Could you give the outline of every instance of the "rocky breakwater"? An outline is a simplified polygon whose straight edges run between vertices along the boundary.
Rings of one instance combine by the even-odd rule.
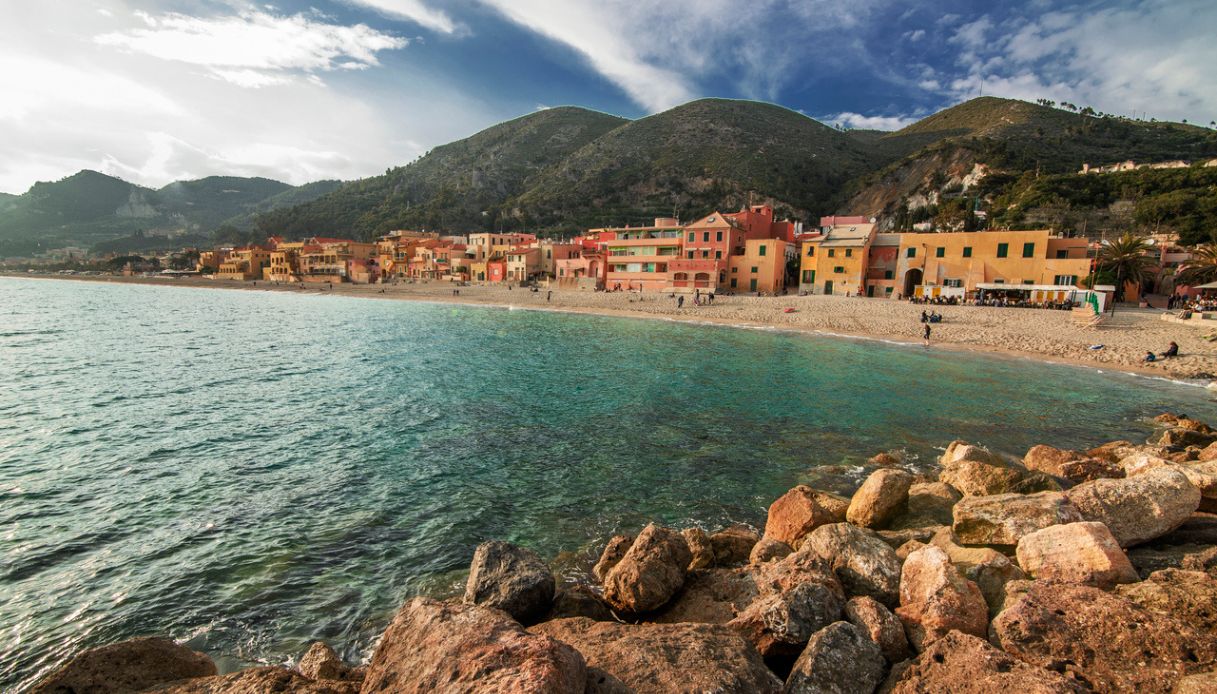
[[[773,502],[762,533],[739,525],[712,532],[651,526],[610,539],[586,584],[559,586],[541,556],[504,542],[486,542],[475,551],[464,595],[443,601],[417,597],[399,609],[366,665],[350,667],[322,642],[312,645],[296,667],[261,667],[220,676],[208,657],[163,639],[140,639],[84,652],[38,685],[35,692],[313,693],[484,692],[742,692],[829,693],[1150,692],[1217,692],[1217,514],[1217,433],[1198,421],[1166,414],[1149,443],[1111,442],[1083,452],[1036,446],[1017,460],[960,441],[950,444],[933,474],[913,474],[891,460],[865,481],[851,499],[800,485]]]

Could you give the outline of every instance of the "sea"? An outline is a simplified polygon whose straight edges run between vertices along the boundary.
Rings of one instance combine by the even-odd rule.
[[[849,493],[869,471],[865,461],[879,451],[898,451],[912,470],[926,469],[952,439],[962,439],[1018,456],[1037,443],[1077,449],[1120,438],[1143,442],[1152,432],[1151,416],[1170,410],[1217,422],[1217,401],[1202,386],[1088,368],[868,340],[642,319],[306,294],[0,277],[0,691],[21,691],[81,649],[141,635],[168,635],[214,657],[223,669],[292,661],[312,640],[326,640],[351,662],[364,660],[396,608],[409,596],[458,593],[475,546],[488,539],[507,540],[537,550],[567,582],[582,580],[602,543],[616,531],[635,532],[648,522],[713,529],[736,521],[762,528],[768,503],[797,483]]]

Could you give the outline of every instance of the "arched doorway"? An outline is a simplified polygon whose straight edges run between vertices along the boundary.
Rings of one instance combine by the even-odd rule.
[[[908,269],[905,276],[903,291],[903,298],[913,297],[916,287],[922,285],[923,274],[923,270],[919,268]]]

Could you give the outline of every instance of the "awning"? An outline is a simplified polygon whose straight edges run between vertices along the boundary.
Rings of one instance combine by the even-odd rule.
[[[1193,286],[1192,289],[1217,289],[1217,282],[1211,282],[1205,284]]]
[[[983,290],[1009,290],[1032,291],[1054,291],[1052,292],[1064,291],[1085,292],[1089,290],[1070,285],[1040,285],[1018,284],[990,283],[977,283],[976,288]]]

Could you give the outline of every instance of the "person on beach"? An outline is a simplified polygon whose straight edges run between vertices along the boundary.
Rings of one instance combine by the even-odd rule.
[[[930,324],[927,321],[924,326],[923,336],[926,347],[930,344],[931,330]]]
[[[547,302],[550,302],[552,295],[552,290],[548,290],[550,291],[547,291],[547,299],[546,297]]]
[[[1168,349],[1161,354],[1161,357],[1168,358],[1177,357],[1179,353],[1179,349],[1177,344],[1175,341],[1171,341],[1168,346]]]
[[[1152,351],[1148,351],[1143,359],[1144,362],[1155,362],[1157,359],[1155,355]]]
[[[683,308],[683,306],[685,298],[682,294],[677,299],[677,305],[678,309]]]
[[[928,314],[924,309],[921,313],[921,322],[924,323],[928,323],[929,318]]]

